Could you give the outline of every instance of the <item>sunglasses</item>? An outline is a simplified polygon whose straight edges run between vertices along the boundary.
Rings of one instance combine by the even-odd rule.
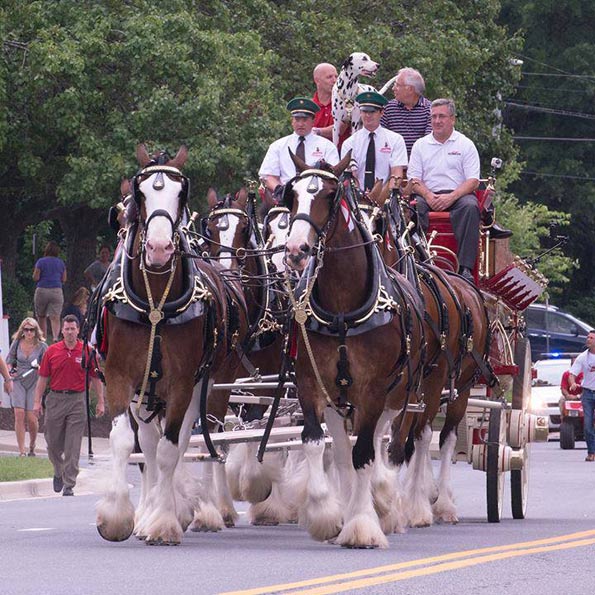
[[[35,332],[36,329],[34,328],[23,328],[23,331],[26,332]]]

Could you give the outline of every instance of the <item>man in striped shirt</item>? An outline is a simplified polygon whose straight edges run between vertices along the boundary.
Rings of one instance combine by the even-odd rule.
[[[430,114],[431,102],[423,96],[425,89],[425,83],[423,78],[417,70],[407,67],[399,70],[393,88],[395,99],[388,102],[386,106],[380,123],[383,127],[398,133],[404,137],[408,156],[411,154],[411,150],[416,140],[432,132]]]

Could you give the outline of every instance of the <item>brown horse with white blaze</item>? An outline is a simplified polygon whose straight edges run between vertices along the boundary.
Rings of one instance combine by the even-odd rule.
[[[191,423],[197,413],[197,394],[210,369],[216,370],[231,354],[230,337],[237,329],[230,328],[231,309],[239,307],[237,295],[230,299],[228,289],[215,268],[192,255],[184,228],[187,223],[188,180],[181,171],[187,157],[187,150],[183,146],[172,160],[165,152],[153,159],[142,144],[137,149],[137,158],[141,168],[133,180],[133,198],[136,204],[137,220],[129,222],[119,260],[113,268],[102,299],[101,332],[105,362],[106,396],[110,411],[115,418],[110,440],[112,455],[112,482],[97,508],[97,525],[99,533],[107,540],[118,541],[128,538],[134,528],[134,510],[130,500],[125,473],[127,460],[134,447],[134,435],[126,412],[131,405],[136,413],[159,409],[163,418],[150,452],[143,450],[147,459],[155,465],[152,489],[142,519],[142,532],[138,535],[150,543],[164,544],[179,543],[185,526],[192,520],[192,506],[181,502],[174,486],[174,474],[189,440]],[[130,405],[136,392],[138,403]]]
[[[295,319],[301,330],[297,331],[296,379],[298,396],[304,417],[303,443],[308,475],[299,514],[300,521],[315,539],[335,539],[336,543],[348,547],[386,547],[388,543],[382,530],[373,495],[373,477],[375,457],[380,457],[374,446],[376,431],[407,405],[404,396],[397,405],[395,388],[408,361],[420,356],[424,340],[419,303],[413,303],[414,291],[402,276],[391,277],[382,263],[374,242],[348,202],[337,175],[343,171],[350,159],[349,154],[337,166],[313,168],[293,157],[300,174],[286,187],[285,200],[292,213],[291,229],[286,244],[286,263],[303,274],[294,299]],[[323,465],[324,435],[321,425],[323,417],[333,438],[333,450],[339,475],[339,486],[334,486],[325,473]],[[356,442],[352,449],[345,427],[345,416],[352,406]],[[397,408],[387,415],[389,401]]]

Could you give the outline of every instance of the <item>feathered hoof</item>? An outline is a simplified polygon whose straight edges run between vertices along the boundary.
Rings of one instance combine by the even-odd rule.
[[[359,515],[347,523],[337,537],[335,543],[343,547],[355,549],[363,549],[388,548],[388,541],[385,536],[376,520],[366,515]]]
[[[115,506],[116,499],[104,499],[98,504],[96,522],[97,529],[102,538],[114,542],[126,541],[134,531],[134,508],[131,502],[126,498],[120,498]]]
[[[98,517],[97,522],[97,528],[98,532],[103,539],[113,542],[119,542],[127,540],[132,534],[134,527],[134,521],[131,519],[127,522],[118,526],[101,520]]]
[[[146,538],[145,543],[148,545],[156,546],[154,545],[161,546],[175,546],[180,545],[180,541],[175,541],[165,540],[161,538],[151,539]]]

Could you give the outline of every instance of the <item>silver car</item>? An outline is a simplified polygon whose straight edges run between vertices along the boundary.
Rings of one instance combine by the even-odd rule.
[[[560,423],[561,420],[560,415],[559,403],[561,396],[560,384],[563,373],[571,367],[572,360],[569,358],[557,358],[553,359],[538,360],[533,366],[534,372],[534,378],[532,382],[531,397],[529,409],[531,413],[539,415],[548,416],[550,431],[559,431]]]

